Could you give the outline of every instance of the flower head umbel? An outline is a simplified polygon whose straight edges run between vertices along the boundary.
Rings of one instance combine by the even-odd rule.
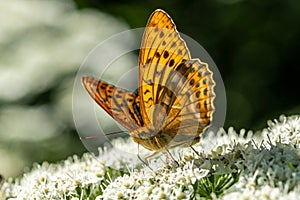
[[[257,143],[251,146],[251,150],[246,152],[243,156],[243,166],[244,168],[243,173],[240,174],[239,181],[225,194],[224,199],[231,199],[237,197],[240,199],[293,199],[300,194],[300,157],[299,140],[300,120],[299,116],[289,116],[291,117],[280,116],[280,119],[273,122],[269,121],[269,128],[262,131],[262,136],[263,142],[260,144]],[[254,140],[253,143],[258,142]]]
[[[4,197],[14,199],[28,199],[29,197],[32,199],[64,199],[72,197],[85,197],[90,195],[101,189],[102,185],[106,183],[106,178],[105,174],[107,173],[105,167],[100,163],[95,161],[95,159],[91,154],[86,154],[80,159],[76,156],[71,157],[60,164],[49,164],[45,162],[41,165],[35,165],[31,172],[24,174],[22,179],[10,180],[4,183],[1,190],[4,194]],[[90,191],[88,195],[88,191]]]
[[[201,179],[207,175],[209,171],[208,170],[196,168],[190,161],[183,167],[178,168],[175,170],[164,168],[155,172],[147,169],[143,170],[139,172],[133,172],[129,175],[126,175],[122,177],[119,177],[115,180],[104,190],[103,195],[98,198],[109,199],[116,199],[121,197],[125,199],[135,198],[138,199],[159,199],[168,197],[170,199],[185,199],[193,194],[193,189],[192,184]]]
[[[215,134],[211,133],[198,144],[194,146],[195,152],[191,148],[171,150],[171,152],[179,165],[169,160],[164,161],[165,157],[158,157],[150,159],[149,166],[138,164],[130,165],[133,160],[122,155],[116,156],[115,148],[101,150],[98,158],[87,153],[80,159],[75,156],[61,163],[36,165],[30,172],[24,174],[22,178],[13,180],[9,179],[3,183],[0,193],[2,198],[19,199],[65,199],[182,199],[248,199],[296,199],[300,194],[300,149],[291,135],[295,134],[298,138],[299,130],[299,115],[289,117],[282,117],[277,121],[271,123],[266,134],[266,130],[262,131],[262,140],[256,139],[244,131],[239,134],[230,128],[227,134],[223,129]],[[121,148],[125,145],[128,149],[135,148],[130,140],[118,139],[113,143]],[[206,142],[211,142],[213,138],[218,141],[209,149],[201,151]],[[279,134],[282,133],[281,140],[277,141],[272,140]],[[154,170],[149,169],[154,164],[160,164],[158,168]],[[113,157],[112,162],[107,162]]]

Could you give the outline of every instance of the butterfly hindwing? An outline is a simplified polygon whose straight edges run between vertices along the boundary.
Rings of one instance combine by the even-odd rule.
[[[214,88],[215,83],[213,79],[213,73],[209,69],[207,64],[197,59],[194,59],[183,62],[181,66],[177,69],[177,73],[171,77],[168,83],[175,82],[177,83],[172,93],[166,93],[163,99],[171,99],[172,101],[168,114],[167,119],[163,127],[164,132],[174,133],[179,138],[185,137],[190,139],[197,138],[210,124],[212,120],[214,110],[213,101],[215,97]],[[179,141],[183,142],[186,140],[182,139]]]
[[[136,93],[132,92],[126,90],[107,83],[103,81],[100,81],[92,77],[83,77],[82,82],[86,89],[90,95],[97,103],[99,105],[112,117],[119,123],[123,126],[130,131],[132,131],[143,125],[143,120],[140,114],[140,101],[139,97]]]

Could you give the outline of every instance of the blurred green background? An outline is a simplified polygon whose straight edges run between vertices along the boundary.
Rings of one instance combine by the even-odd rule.
[[[299,77],[300,21],[300,1],[296,0],[281,1],[277,0],[216,0],[172,1],[168,0],[154,1],[123,1],[86,0],[64,1],[30,0],[32,1],[0,1],[0,8],[0,156],[0,174],[7,176],[18,176],[25,166],[31,166],[33,162],[41,162],[45,160],[52,162],[63,159],[70,155],[81,154],[86,151],[77,135],[72,118],[72,95],[73,83],[76,73],[87,54],[99,43],[115,33],[132,28],[144,27],[150,14],[157,8],[165,9],[172,17],[180,31],[198,41],[206,50],[214,60],[222,75],[227,93],[227,113],[225,128],[232,126],[236,129],[244,128],[256,131],[265,127],[267,120],[277,118],[282,114],[290,115],[300,113]]]

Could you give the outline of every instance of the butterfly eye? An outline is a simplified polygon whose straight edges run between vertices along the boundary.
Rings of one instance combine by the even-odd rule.
[[[142,132],[138,134],[141,139],[145,139],[149,138],[148,135],[150,134],[148,134],[144,131],[142,131]]]

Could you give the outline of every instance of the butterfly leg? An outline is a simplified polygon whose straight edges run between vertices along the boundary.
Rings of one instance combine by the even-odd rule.
[[[177,164],[178,167],[179,165],[178,161],[173,157],[173,156],[167,148],[165,148],[166,151],[174,162]]]
[[[161,152],[155,152],[151,154],[144,157],[144,158],[147,162],[148,164],[148,159],[155,156],[156,155],[160,153]]]
[[[141,156],[139,154],[139,143],[138,145],[138,152],[137,156],[142,163],[146,165],[149,169],[153,171],[153,170],[149,165],[148,159],[158,154],[160,152],[154,152],[154,153],[144,157],[145,158],[141,158]]]
[[[196,154],[199,158],[204,160],[206,158],[202,155],[204,154],[201,154],[197,151],[191,146],[190,147]]]
[[[138,145],[138,152],[137,156],[139,160],[143,163],[148,166],[148,164],[149,164],[147,159],[142,159],[139,154],[139,143]]]
[[[199,153],[200,152],[197,152],[191,145],[190,147],[196,154],[197,155],[200,157],[201,157]]]
[[[140,161],[147,166],[152,170],[149,166],[148,160],[144,158],[143,160],[140,156],[138,152],[137,156]]]

